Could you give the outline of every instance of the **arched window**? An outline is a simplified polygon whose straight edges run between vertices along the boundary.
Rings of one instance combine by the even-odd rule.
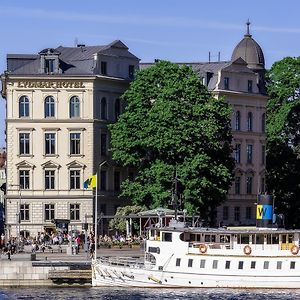
[[[45,98],[44,105],[45,118],[55,117],[55,101],[53,97],[52,96],[48,96]]]
[[[70,118],[79,118],[80,116],[80,100],[77,96],[73,96],[70,100]]]
[[[101,100],[101,119],[102,119],[106,120],[107,118],[107,102],[105,97],[104,96]]]
[[[247,127],[248,131],[252,131],[253,129],[253,116],[252,112],[248,112],[247,121]]]
[[[115,102],[115,119],[116,121],[119,117],[121,112],[121,106],[120,99],[116,99]]]
[[[266,123],[265,113],[262,114],[261,124],[261,128],[262,132],[265,132],[265,124],[266,126],[265,121]]]
[[[19,100],[19,116],[20,118],[25,117],[29,117],[29,100],[27,96],[21,96]]]
[[[235,130],[239,131],[240,129],[241,120],[239,119],[241,119],[240,115],[240,111],[237,111],[235,115]]]

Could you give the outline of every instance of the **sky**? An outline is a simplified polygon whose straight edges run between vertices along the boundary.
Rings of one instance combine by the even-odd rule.
[[[266,68],[270,68],[274,62],[288,56],[300,56],[300,21],[299,17],[300,1],[296,0],[275,1],[271,0],[250,0],[246,1],[236,0],[216,0],[212,1],[196,0],[153,0],[149,1],[137,0],[84,0],[53,0],[49,1],[31,0],[22,1],[18,0],[0,0],[1,37],[0,42],[0,75],[6,70],[6,54],[36,54],[44,48],[55,48],[59,46],[74,46],[76,42],[89,46],[94,45],[104,45],[116,40],[121,40],[128,46],[130,51],[144,62],[151,62],[155,59],[163,59],[175,62],[201,62],[208,61],[208,53],[211,52],[211,60],[217,60],[218,51],[221,55],[221,60],[230,60],[233,49],[242,38],[246,31],[246,23],[249,18],[251,23],[250,30],[253,37],[261,46],[265,56]],[[5,100],[0,97],[0,148],[5,146]]]

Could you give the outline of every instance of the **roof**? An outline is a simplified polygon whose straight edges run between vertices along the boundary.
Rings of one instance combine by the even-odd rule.
[[[46,48],[39,52],[39,55],[34,54],[7,54],[7,70],[10,74],[17,75],[38,75],[40,67],[40,55],[56,55],[59,59],[59,66],[63,73],[63,75],[94,75],[95,62],[94,55],[116,57],[124,57],[130,59],[138,60],[137,57],[128,51],[128,47],[122,42],[119,39],[107,45],[97,46],[91,46],[79,45],[76,47],[66,47],[60,46],[56,48]]]

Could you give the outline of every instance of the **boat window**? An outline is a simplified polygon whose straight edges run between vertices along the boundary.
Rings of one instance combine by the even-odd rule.
[[[279,235],[272,235],[272,244],[279,244]]]
[[[166,232],[162,232],[162,241],[171,242],[172,242],[172,233]]]
[[[225,264],[225,269],[230,269],[230,261],[226,261]]]
[[[282,243],[286,243],[287,242],[286,235],[282,235]]]
[[[269,269],[269,261],[264,261],[263,269]]]
[[[293,234],[289,234],[288,237],[288,242],[291,243],[294,241],[294,235]]]
[[[176,260],[176,266],[180,266],[181,260],[182,259],[178,258]]]
[[[243,269],[243,264],[244,262],[243,261],[239,261],[238,268],[239,269]]]
[[[193,259],[189,259],[188,262],[188,267],[192,267],[193,263]]]
[[[277,261],[277,269],[282,269],[282,261]]]
[[[243,235],[239,235],[238,238],[238,244],[249,244],[249,235],[241,234]]]
[[[205,235],[205,242],[212,242],[212,243],[216,242],[216,236],[214,235]]]
[[[200,268],[205,268],[205,259],[201,259],[200,262]]]
[[[190,241],[195,242],[200,241],[200,235],[198,234],[191,234],[190,237]]]
[[[148,252],[153,253],[158,253],[159,255],[160,251],[160,248],[158,247],[149,247],[148,250]]]
[[[256,234],[256,244],[264,244],[264,235],[262,234]]]
[[[255,269],[256,267],[256,261],[251,261],[251,269]]]
[[[230,235],[220,235],[220,243],[230,243]]]
[[[218,260],[213,260],[213,264],[212,268],[215,269],[217,269],[218,265]]]
[[[291,261],[290,264],[290,269],[295,269],[295,264],[296,262],[295,261]]]

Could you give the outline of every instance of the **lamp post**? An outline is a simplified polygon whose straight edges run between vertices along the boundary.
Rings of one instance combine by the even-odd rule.
[[[16,228],[17,246],[17,250],[19,253],[20,247],[20,237],[21,225],[20,227],[21,219],[21,188],[20,184],[12,184],[11,187],[18,187],[19,195],[19,201],[17,203],[16,221]]]
[[[98,238],[98,234],[97,230],[98,226],[98,191],[98,174],[100,174],[100,191],[101,189],[101,168],[106,162],[106,160],[103,160],[98,166],[97,174],[97,178],[96,183],[97,181],[96,188],[95,206],[95,259],[97,259],[97,254]]]

